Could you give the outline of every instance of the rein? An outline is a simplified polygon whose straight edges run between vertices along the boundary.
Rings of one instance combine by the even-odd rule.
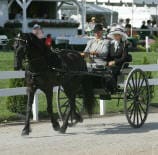
[[[21,41],[27,43],[27,40],[26,40],[19,38],[14,38],[14,40],[19,41]]]

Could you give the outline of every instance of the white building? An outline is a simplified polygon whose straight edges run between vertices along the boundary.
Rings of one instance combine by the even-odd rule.
[[[45,10],[49,10],[48,14],[49,13],[52,16],[57,12],[60,6],[64,1],[69,3],[71,2],[75,2],[77,6],[78,4],[76,3],[86,1],[86,3],[90,3],[89,2],[97,4],[102,6],[103,7],[108,8],[119,13],[119,17],[117,18],[124,18],[122,19],[130,18],[132,19],[132,23],[134,27],[140,27],[141,23],[143,20],[147,20],[151,18],[151,15],[157,15],[158,13],[158,0],[57,0],[59,1],[51,0],[4,0],[0,0],[0,26],[3,26],[6,21],[8,21],[8,19],[10,19],[9,15],[12,11],[12,13],[16,13],[19,9],[24,10],[27,8],[27,15],[23,14],[25,16],[27,16],[27,18],[30,18],[31,14],[30,12],[34,10],[36,10],[40,12],[41,13]],[[52,10],[53,5],[57,2],[59,2],[59,4],[56,8],[55,6]],[[35,3],[37,3],[39,7],[40,11],[34,8],[36,7]],[[24,2],[23,3],[25,2],[27,5],[20,6],[20,3]],[[43,5],[43,3],[47,3],[47,6]],[[15,9],[18,5],[18,9],[17,10]],[[26,20],[23,24],[27,22]],[[131,4],[134,2],[134,5]],[[39,16],[41,17],[40,13]],[[26,25],[23,26],[26,27]],[[148,5],[143,5],[146,4]]]
[[[4,24],[8,19],[8,14],[9,16],[8,9],[8,1],[6,0],[0,0],[0,26],[3,26]]]
[[[83,9],[76,0],[0,0],[0,26],[4,26],[5,23],[8,22],[15,24],[16,21],[16,24],[18,19],[18,22],[22,23],[22,31],[25,32],[30,32],[32,28],[32,25],[28,23],[32,23],[36,22],[40,23],[45,24],[45,30],[46,34],[50,33],[54,36],[57,37],[55,36],[65,35],[66,32],[66,35],[77,35],[77,28],[78,24],[71,20],[60,20],[58,19],[58,15],[60,8],[65,2],[74,3],[78,6],[82,13],[82,22],[84,25],[84,18]],[[53,24],[54,24],[58,25],[56,23],[59,25],[54,28],[60,28],[60,30],[54,29],[56,30],[52,31],[50,31],[50,26],[52,30]],[[17,15],[20,15],[17,17],[21,17],[22,18],[17,18],[16,19]],[[61,28],[65,28],[66,26],[66,31]]]

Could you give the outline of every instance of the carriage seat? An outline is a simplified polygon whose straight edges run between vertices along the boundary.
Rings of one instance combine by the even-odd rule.
[[[130,55],[129,54],[129,58],[126,63],[125,61],[122,65],[121,70],[120,68],[120,73],[117,78],[118,82],[119,83],[123,83],[125,80],[125,76],[127,76],[132,69],[133,68],[128,65],[132,62],[132,56]]]

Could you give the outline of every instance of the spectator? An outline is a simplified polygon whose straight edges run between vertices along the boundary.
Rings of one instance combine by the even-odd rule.
[[[131,28],[130,19],[128,18],[127,17],[125,25],[126,31],[128,36],[131,36]]]
[[[152,34],[152,29],[153,29],[151,20],[147,20],[147,28],[149,29],[148,34],[149,37],[151,37],[153,33]]]
[[[140,32],[140,39],[146,40],[145,39],[145,38],[148,34],[148,32],[144,30],[148,29],[147,28],[146,23],[145,21],[142,21],[142,24],[140,28],[143,30],[141,31]]]
[[[124,20],[123,19],[119,19],[118,25],[121,25],[119,26],[124,27]]]
[[[15,15],[15,19],[19,21],[22,21],[22,12],[21,11]]]
[[[96,23],[95,21],[95,17],[91,17],[91,20],[88,24],[89,27],[91,31],[93,31]]]
[[[130,19],[128,17],[126,20],[125,28],[130,29],[131,28]]]
[[[45,13],[44,12],[43,19],[48,19],[48,15],[49,14]]]
[[[154,29],[157,28],[156,22],[155,18],[152,22],[152,26]],[[153,31],[153,35],[157,36],[158,34],[158,32],[157,31]]]

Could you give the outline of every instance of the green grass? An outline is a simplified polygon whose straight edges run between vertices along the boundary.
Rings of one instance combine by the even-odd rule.
[[[151,64],[157,63],[158,57],[158,52],[154,52],[146,53],[144,50],[144,53],[141,49],[141,52],[133,52],[131,53],[133,58],[133,64],[142,64],[143,60],[144,62],[144,57],[147,57],[148,62]],[[9,71],[13,70],[14,55],[12,51],[8,52],[0,52],[0,71]],[[12,120],[19,120],[21,117],[17,114],[10,112],[6,109],[6,98],[8,97],[1,97],[0,100],[0,123],[1,121]],[[107,112],[122,112],[123,110],[123,102],[122,99],[118,107],[117,102],[118,104],[117,100],[108,100],[106,106]],[[47,118],[48,118],[48,113],[47,115],[46,109],[47,109],[45,96],[42,94],[40,95],[39,96],[39,114],[40,119]],[[8,88],[9,84],[9,80],[0,80],[0,88]],[[158,95],[158,89],[156,86],[155,89],[155,95],[153,99],[152,100],[153,103],[156,103],[153,105],[157,105],[158,98],[157,93]],[[57,109],[56,104],[55,95],[54,93],[54,97],[53,101],[54,105],[54,109],[55,113],[57,113]],[[97,104],[97,106],[95,110],[96,113],[99,113],[99,104]],[[157,77],[158,73],[154,73],[153,75]]]
[[[144,52],[134,52],[130,53],[132,54],[132,59],[133,57],[132,63],[136,65],[139,65],[143,63],[144,56],[145,57],[147,57],[147,61],[148,60],[150,64],[156,64],[158,60],[158,52],[148,52],[150,53]]]
[[[0,71],[8,71],[13,70],[14,58],[14,53],[10,51],[11,52],[4,52],[0,51]]]

